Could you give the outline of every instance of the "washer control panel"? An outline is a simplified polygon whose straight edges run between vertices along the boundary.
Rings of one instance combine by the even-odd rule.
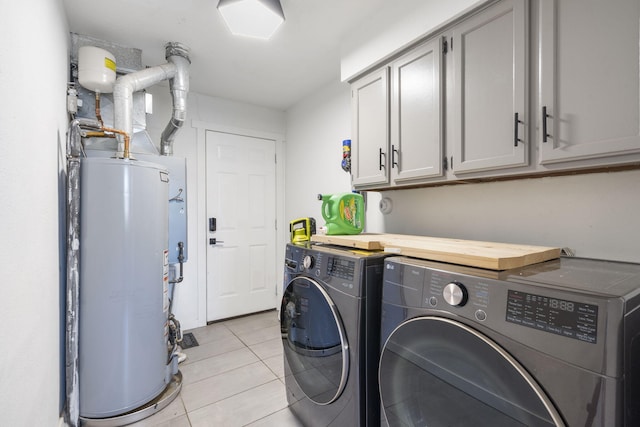
[[[327,266],[327,275],[344,279],[349,280],[353,280],[354,275],[355,271],[355,262],[346,258],[340,257],[329,256]]]
[[[325,286],[329,286],[352,296],[362,296],[364,292],[361,282],[364,271],[363,266],[377,264],[380,271],[384,256],[375,254],[371,256],[355,254],[350,251],[332,248],[318,247],[311,245],[301,245],[287,244],[285,255],[285,280],[290,281],[293,277],[303,276],[313,279]]]
[[[595,344],[597,338],[598,306],[591,304],[581,303],[564,299],[554,298],[543,295],[538,295],[509,289],[508,294],[506,313],[506,321],[536,329]]]
[[[423,291],[423,307],[430,307],[445,308],[447,305],[454,309],[470,306],[479,311],[474,317],[478,320],[483,321],[487,318],[486,310],[489,306],[490,299],[489,284],[485,281],[476,279],[462,278],[447,272],[432,270],[426,270],[419,267],[406,266],[406,268],[417,269],[423,270],[424,280]],[[441,305],[446,302],[445,306]]]
[[[514,273],[474,269],[420,260],[398,257],[385,260],[383,302],[415,309],[428,309],[477,322],[494,330],[508,332],[524,327],[589,344],[597,344],[604,317],[598,300],[572,292],[548,286],[532,286],[505,279]]]

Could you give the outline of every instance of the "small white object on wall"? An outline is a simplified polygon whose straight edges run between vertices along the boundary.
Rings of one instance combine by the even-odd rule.
[[[385,197],[380,200],[379,205],[380,212],[386,215],[387,214],[391,213],[393,208],[392,200],[387,197]]]

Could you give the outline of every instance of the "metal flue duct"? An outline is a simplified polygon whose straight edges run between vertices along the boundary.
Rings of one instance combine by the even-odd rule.
[[[177,70],[175,77],[170,80],[170,87],[173,103],[173,111],[171,120],[167,125],[161,136],[161,155],[173,155],[173,140],[177,131],[183,125],[186,118],[186,109],[187,95],[189,88],[189,80],[188,67],[190,63],[188,56],[188,52],[185,47],[178,43],[168,43],[166,46],[166,59],[174,64]]]
[[[186,100],[189,87],[188,67],[190,63],[188,48],[180,43],[172,42],[165,45],[167,63],[138,71],[119,77],[116,81],[113,92],[114,104],[114,127],[123,131],[128,135],[133,135],[133,93],[147,88],[165,80],[169,80],[173,103],[173,115],[162,134],[161,143],[161,155],[170,155],[174,152],[172,145],[175,134],[185,121],[186,113]],[[129,156],[125,153],[124,136],[118,135],[118,150],[124,158]]]

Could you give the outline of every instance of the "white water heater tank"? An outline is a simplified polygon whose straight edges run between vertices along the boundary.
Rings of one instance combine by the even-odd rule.
[[[169,177],[166,169],[154,163],[124,159],[83,157],[81,164],[80,240],[79,367],[80,417],[88,418],[113,417],[135,409],[158,396],[166,387],[168,356],[167,342],[168,292],[168,197]]]
[[[83,46],[78,49],[78,82],[85,88],[92,91],[102,93],[111,93],[116,79],[116,63],[114,55],[106,50],[93,46]]]

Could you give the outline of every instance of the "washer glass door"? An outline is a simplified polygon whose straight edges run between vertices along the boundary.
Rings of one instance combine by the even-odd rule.
[[[383,411],[390,426],[494,426],[564,426],[562,419],[548,398],[536,382],[516,360],[494,342],[466,325],[448,319],[436,317],[422,317],[406,321],[393,331],[383,347],[380,364],[380,388]]]
[[[285,361],[297,383],[308,398],[320,405],[329,404],[339,397],[346,385],[349,362],[349,355],[346,336],[335,305],[323,287],[313,279],[302,277],[296,277],[288,285],[283,295],[281,310],[281,331]]]

